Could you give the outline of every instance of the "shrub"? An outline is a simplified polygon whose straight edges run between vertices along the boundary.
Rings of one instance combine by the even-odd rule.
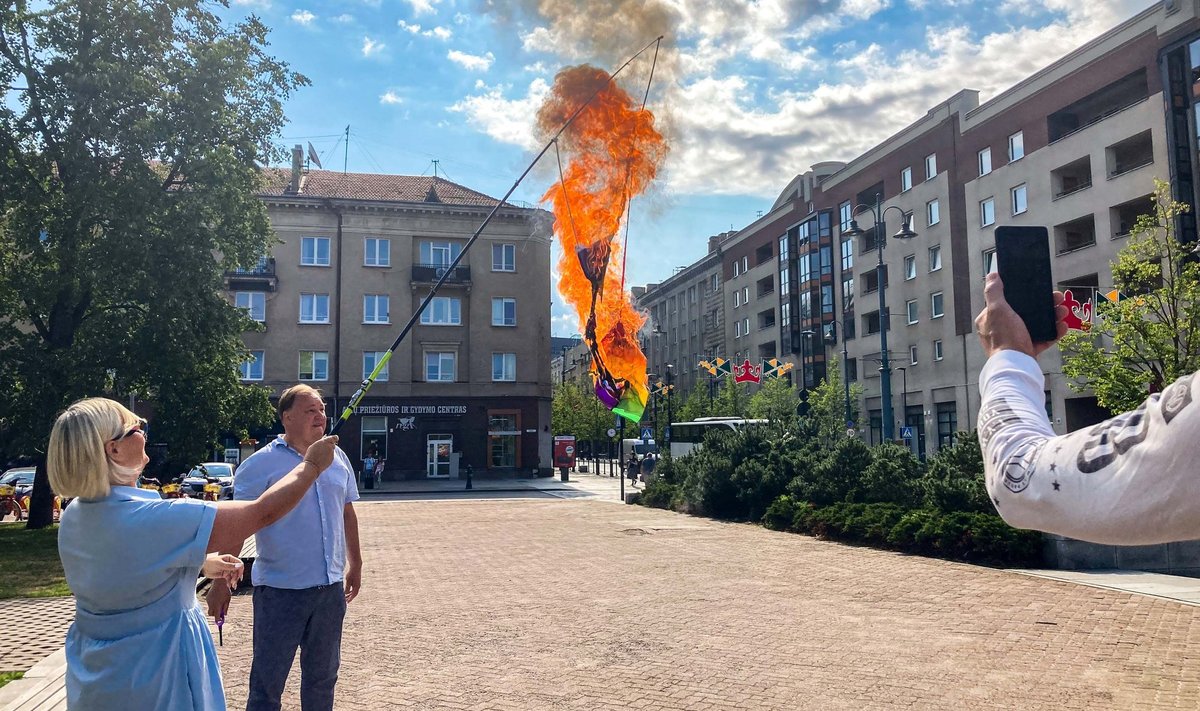
[[[827,457],[810,456],[811,468],[808,472],[800,471],[788,488],[788,492],[797,498],[823,506],[846,500],[862,473],[871,464],[871,450],[858,438],[844,438],[838,442]]]
[[[920,460],[906,447],[893,443],[885,443],[870,450],[870,462],[864,469],[848,495],[848,500],[865,503],[893,503],[912,508],[919,505],[922,497],[919,483],[922,472]]]
[[[924,504],[928,507],[943,511],[963,511],[992,514],[994,510],[985,486],[983,460],[976,432],[961,432],[956,435],[954,445],[943,447],[931,461],[928,470],[921,481]]]
[[[638,502],[644,506],[663,509],[670,509],[677,492],[677,487],[668,482],[665,477],[657,476],[647,483]]]

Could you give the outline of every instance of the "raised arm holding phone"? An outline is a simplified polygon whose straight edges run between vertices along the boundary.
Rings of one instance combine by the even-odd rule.
[[[1041,530],[1091,542],[1121,545],[1151,544],[1200,538],[1200,477],[1195,472],[1200,453],[1200,385],[1192,373],[1147,398],[1139,408],[1067,435],[1055,435],[1044,408],[1044,376],[1035,358],[1055,342],[1034,342],[1025,323],[1005,298],[1005,285],[999,274],[989,274],[984,289],[985,307],[974,322],[987,359],[980,376],[981,405],[978,423],[987,487],[999,514],[1013,527]],[[1066,334],[1066,309],[1061,292],[1054,292],[1056,340]]]

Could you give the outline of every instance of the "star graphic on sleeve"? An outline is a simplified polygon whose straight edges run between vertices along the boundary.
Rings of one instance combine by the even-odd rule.
[[[1057,467],[1058,466],[1054,463],[1051,463],[1050,467],[1049,467],[1051,471],[1056,471]]]
[[[998,508],[1000,504],[999,500],[997,497],[993,497],[993,501],[994,505]]]
[[[1056,492],[1060,490],[1060,484],[1056,479],[1052,484],[1053,488]]]

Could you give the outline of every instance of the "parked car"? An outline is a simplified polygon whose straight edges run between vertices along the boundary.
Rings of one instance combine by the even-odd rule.
[[[13,486],[16,490],[15,494],[18,499],[32,494],[34,480],[36,469],[33,467],[17,467],[5,471],[0,477],[0,484],[5,484]]]
[[[220,487],[218,498],[223,499],[233,499],[234,465],[222,462],[207,462],[196,465],[183,478],[183,489],[186,495],[193,498],[205,498],[205,487],[210,483],[217,483]]]

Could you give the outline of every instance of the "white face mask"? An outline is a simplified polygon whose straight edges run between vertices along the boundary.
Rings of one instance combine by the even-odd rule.
[[[135,467],[131,467],[120,465],[110,460],[109,462],[111,478],[122,485],[132,485],[144,468],[144,465]]]

